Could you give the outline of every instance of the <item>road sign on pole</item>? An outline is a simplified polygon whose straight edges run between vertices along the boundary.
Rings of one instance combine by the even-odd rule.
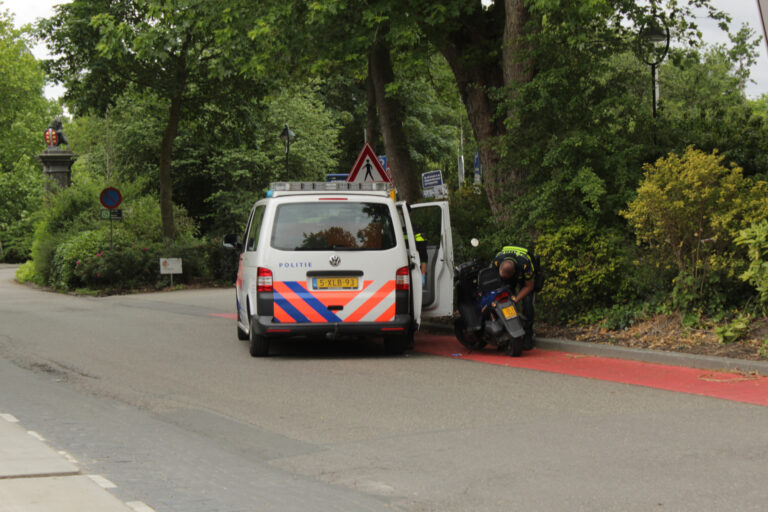
[[[443,181],[441,169],[433,171],[422,173],[422,182],[423,196],[426,198],[430,197],[435,198],[444,198],[448,196],[448,192],[446,184]]]
[[[378,158],[369,144],[365,143],[350,172],[347,182],[355,183],[372,182],[392,182],[390,178],[382,166]]]
[[[108,209],[114,209],[120,206],[122,200],[122,196],[119,190],[113,187],[108,187],[101,191],[100,197],[100,201],[103,206]]]

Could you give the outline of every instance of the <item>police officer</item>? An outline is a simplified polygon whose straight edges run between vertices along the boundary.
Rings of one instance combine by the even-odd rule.
[[[524,349],[528,350],[533,348],[533,327],[534,313],[533,302],[535,281],[534,276],[535,270],[533,262],[526,248],[511,245],[503,247],[493,260],[492,265],[497,268],[501,279],[516,293],[512,300],[518,304],[522,303],[522,319],[525,332],[524,343]]]

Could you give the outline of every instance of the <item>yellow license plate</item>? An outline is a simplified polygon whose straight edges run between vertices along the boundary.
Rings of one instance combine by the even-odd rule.
[[[330,277],[328,278],[315,278],[314,287],[316,289],[354,289],[358,288],[358,277]]]
[[[513,304],[502,309],[502,312],[506,320],[507,319],[515,318],[518,315]]]

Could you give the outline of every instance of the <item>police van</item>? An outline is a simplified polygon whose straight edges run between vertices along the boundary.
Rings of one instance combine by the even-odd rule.
[[[308,182],[280,182],[271,184],[266,196],[253,205],[244,233],[225,237],[224,246],[240,251],[236,283],[237,334],[240,340],[250,340],[250,354],[255,357],[267,356],[273,340],[301,336],[332,339],[348,336],[382,337],[387,353],[401,353],[412,345],[414,332],[419,326],[423,317],[451,315],[453,307],[453,261],[449,211],[447,201],[410,205],[411,213],[404,202],[396,202],[389,183]],[[412,240],[416,240],[411,218],[421,214],[429,225],[428,248],[428,273],[423,287],[418,253]]]

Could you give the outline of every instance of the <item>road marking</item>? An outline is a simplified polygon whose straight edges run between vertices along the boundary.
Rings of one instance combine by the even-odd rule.
[[[136,512],[155,512],[155,510],[144,503],[140,501],[135,501],[133,502],[127,502],[126,505],[130,508]]]
[[[17,418],[10,414],[0,414],[0,418],[1,418],[8,422],[13,423],[18,423],[19,421]]]
[[[571,354],[557,351],[536,349],[524,353],[522,357],[514,358],[496,353],[495,347],[472,352],[465,348],[453,336],[418,334],[414,351],[435,355],[484,363],[567,375],[711,397],[768,407],[768,377],[742,375],[731,373],[594,356],[575,357]]]
[[[118,487],[114,483],[102,476],[98,475],[87,475],[89,478],[101,487],[105,489],[112,489]]]
[[[70,454],[67,452],[62,450],[57,452],[64,457],[67,461],[73,464],[78,464],[78,460]]]
[[[38,433],[30,430],[30,431],[27,432],[29,435],[39,440],[40,441],[44,442],[46,441],[45,438]]]

